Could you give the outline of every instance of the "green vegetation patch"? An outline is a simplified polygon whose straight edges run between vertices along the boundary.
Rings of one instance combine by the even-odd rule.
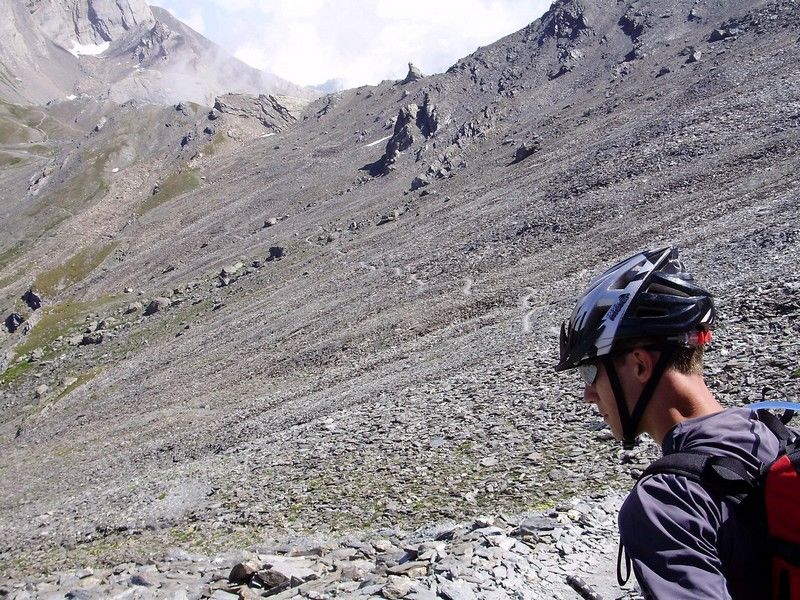
[[[0,253],[0,269],[3,269],[7,266],[22,254],[24,250],[24,242],[17,242],[16,244]]]
[[[22,376],[33,367],[36,365],[28,361],[23,361],[21,362],[13,362],[0,376],[0,385],[8,385]]]
[[[113,242],[100,246],[94,245],[81,250],[65,262],[50,270],[38,275],[32,287],[46,296],[52,296],[59,290],[70,286],[81,281],[96,269],[114,250],[118,246],[118,242]]]
[[[12,167],[24,162],[24,159],[16,155],[4,152],[0,152],[0,168],[5,168]]]
[[[26,143],[32,141],[30,129],[25,126],[14,119],[4,115],[0,115],[0,143],[5,144],[11,144]]]
[[[76,381],[65,387],[57,396],[56,401],[64,397],[76,389],[87,383],[96,377],[102,370],[101,368],[95,368],[87,372],[83,373],[76,378]]]
[[[150,196],[137,208],[137,215],[141,216],[161,205],[171,200],[189,192],[200,186],[200,179],[196,169],[188,168],[169,175],[159,185],[159,192]]]
[[[206,156],[210,157],[215,155],[218,150],[224,146],[229,139],[226,135],[220,132],[216,132],[212,138],[202,149],[202,153]]]
[[[87,313],[97,312],[114,301],[115,297],[106,297],[92,302],[65,302],[41,308],[43,315],[39,321],[26,337],[22,344],[16,347],[16,355],[21,356],[37,348],[45,348],[59,337],[75,331],[84,324]]]

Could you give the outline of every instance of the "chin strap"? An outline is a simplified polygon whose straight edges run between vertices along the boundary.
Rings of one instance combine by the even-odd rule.
[[[649,379],[642,390],[632,414],[629,412],[622,387],[612,358],[608,354],[602,357],[603,362],[616,400],[623,436],[622,442],[625,449],[633,449],[639,423],[667,366],[675,351],[673,347],[667,346],[661,350],[661,354]]]

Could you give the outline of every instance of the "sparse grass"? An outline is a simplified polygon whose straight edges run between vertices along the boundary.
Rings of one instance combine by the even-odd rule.
[[[68,213],[73,213],[96,199],[101,198],[109,191],[109,185],[104,176],[108,162],[113,155],[120,150],[121,145],[117,144],[97,154],[87,151],[82,154],[81,162],[75,169],[76,174],[59,186],[52,192],[44,195],[26,214],[30,217],[38,217],[45,209],[59,208]]]
[[[27,361],[21,362],[13,362],[0,376],[0,385],[8,385],[28,372],[35,364]]]
[[[188,168],[169,175],[159,184],[160,192],[150,196],[137,208],[137,215],[141,216],[161,205],[177,197],[196,189],[200,184],[200,180],[196,170]]]
[[[208,157],[214,156],[219,149],[227,142],[229,138],[221,132],[217,132],[207,144],[201,150],[204,155]]]
[[[25,161],[19,156],[3,152],[0,152],[0,167],[4,168],[13,167]]]
[[[52,296],[59,290],[79,282],[95,270],[114,250],[118,245],[117,241],[100,246],[90,246],[81,250],[65,262],[50,270],[38,275],[32,287],[46,296]]]
[[[44,157],[52,157],[54,154],[54,149],[43,144],[31,144],[24,149],[31,154],[33,154]]]
[[[0,253],[0,269],[4,268],[23,253],[24,249],[24,243],[18,241],[16,244]]]
[[[4,116],[0,116],[0,143],[5,144],[11,144],[26,143],[31,141],[30,133],[29,129],[13,119]]]
[[[62,124],[46,114],[38,108],[15,105],[4,101],[0,101],[0,144],[17,144],[46,139],[51,135],[57,135],[65,133],[68,129]]]
[[[98,368],[95,368],[78,376],[76,381],[66,387],[60,392],[56,398],[56,401],[64,397],[76,389],[87,383],[96,377],[100,373],[102,369]]]
[[[796,379],[800,379],[800,368],[796,368],[791,374],[791,377]]]
[[[45,348],[59,337],[74,331],[83,325],[87,313],[96,312],[115,301],[115,297],[105,297],[92,302],[66,302],[50,306],[43,307],[44,315],[21,344],[16,347],[15,352],[17,358],[37,348]],[[7,377],[8,369],[3,377]],[[9,370],[15,366],[13,363]]]

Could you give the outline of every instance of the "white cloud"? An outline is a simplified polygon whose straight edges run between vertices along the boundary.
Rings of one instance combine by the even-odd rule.
[[[410,60],[426,73],[440,72],[481,45],[486,45],[521,28],[542,14],[549,4],[547,0],[406,0],[402,3],[387,0],[164,0],[183,21],[192,18],[209,28],[208,35],[240,59],[257,68],[265,69],[298,84],[318,84],[333,78],[341,78],[350,86],[376,83],[383,79],[404,77]],[[200,18],[192,17],[195,10]]]
[[[174,0],[161,3],[172,15],[197,32],[202,34],[206,34],[206,27],[203,9],[194,2],[187,2],[184,0]]]

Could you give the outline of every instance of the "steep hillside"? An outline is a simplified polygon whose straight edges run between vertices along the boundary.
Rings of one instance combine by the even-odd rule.
[[[8,356],[0,396],[0,474],[0,521],[4,569],[17,574],[60,563],[124,560],[159,554],[166,547],[227,548],[291,530],[318,532],[403,527],[548,506],[574,496],[625,488],[654,448],[619,455],[590,407],[580,403],[578,380],[554,375],[558,326],[591,275],[613,260],[643,247],[676,243],[695,274],[717,294],[722,323],[708,359],[712,388],[726,404],[796,395],[800,388],[797,247],[800,127],[800,13],[790,0],[759,0],[719,3],[648,0],[604,6],[584,0],[565,0],[528,27],[459,61],[446,73],[409,83],[389,82],[319,98],[301,110],[280,98],[222,97],[213,110],[196,105],[163,108],[128,104],[112,109],[99,130],[89,103],[69,109],[87,117],[70,122],[66,104],[26,113],[8,106],[4,153],[22,159],[4,169],[0,261],[4,317],[15,310],[25,321],[1,339]],[[34,311],[22,297],[31,285],[44,302]],[[53,151],[24,149],[47,135]]]

